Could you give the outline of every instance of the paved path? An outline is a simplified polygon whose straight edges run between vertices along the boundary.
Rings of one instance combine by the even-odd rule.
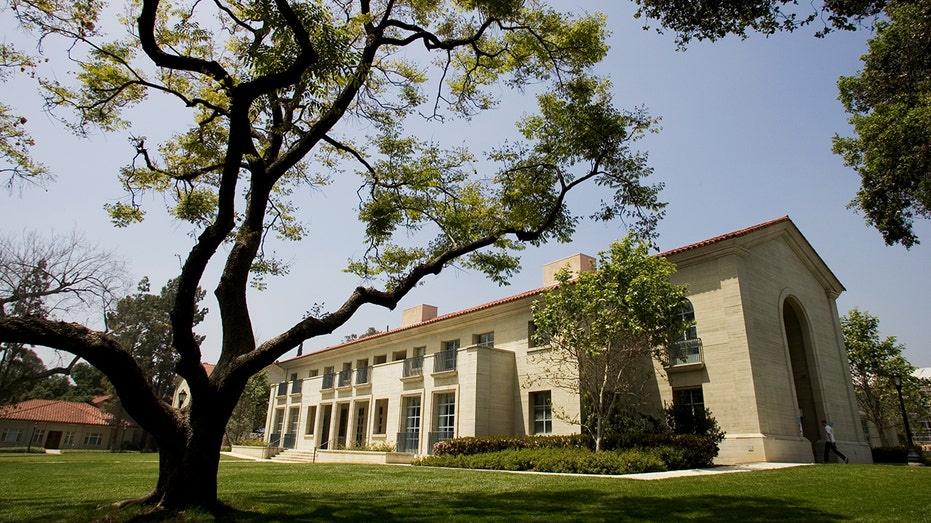
[[[768,470],[810,465],[810,463],[780,463],[759,462],[755,463],[747,463],[735,465],[721,466],[705,469],[691,469],[649,473],[631,474],[619,477],[640,480],[653,480],[670,478],[731,473],[740,472],[745,472],[757,470]]]
[[[617,475],[609,476],[623,479],[644,480],[655,480],[679,477],[683,477],[745,472],[759,470],[769,470],[810,465],[812,463],[785,463],[758,462],[733,465],[720,466],[704,469],[690,469],[659,472]],[[598,475],[549,473],[526,471],[495,471],[491,470],[488,472],[511,472],[519,474],[536,474],[578,476],[600,476]],[[250,456],[228,452],[224,452],[221,454],[242,459],[257,461],[270,461]]]

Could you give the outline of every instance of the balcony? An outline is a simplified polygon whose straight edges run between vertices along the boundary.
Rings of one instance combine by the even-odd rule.
[[[456,370],[457,358],[457,351],[453,350],[446,350],[435,353],[434,358],[434,368],[433,372],[436,373],[451,372]]]
[[[352,369],[346,369],[338,373],[337,382],[337,387],[339,388],[350,387],[352,380]]]
[[[296,380],[292,382],[291,383],[291,389],[290,391],[291,395],[300,395],[302,392],[302,386],[303,380]]]
[[[288,387],[287,386],[287,382],[280,382],[277,387],[277,396],[286,396],[287,394]]]
[[[402,378],[421,377],[423,372],[423,364],[424,356],[416,356],[414,357],[405,359],[403,362]]]
[[[334,389],[334,383],[336,374],[331,372],[323,374],[322,381],[321,390]]]
[[[366,366],[367,367],[361,367],[356,369],[355,374],[355,382],[356,386],[359,386],[369,384],[370,367]]]
[[[404,453],[418,453],[419,449],[419,432],[405,432],[397,434],[397,451]]]
[[[428,448],[427,450],[428,454],[432,454],[433,452],[434,445],[439,442],[446,441],[454,438],[454,431],[438,431],[434,432],[428,432]]]
[[[683,340],[673,343],[669,350],[669,369],[678,368],[683,370],[704,367],[703,360],[702,342],[700,338],[693,338],[691,339]]]

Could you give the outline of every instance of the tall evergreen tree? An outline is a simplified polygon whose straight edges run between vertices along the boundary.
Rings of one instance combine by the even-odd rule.
[[[177,354],[174,350],[170,316],[177,292],[177,280],[171,280],[162,288],[159,294],[152,294],[149,279],[145,276],[137,286],[137,293],[118,300],[115,310],[107,314],[107,325],[112,334],[133,357],[142,371],[148,378],[157,396],[170,403],[176,380],[175,366],[177,362]],[[202,289],[198,289],[195,297],[194,310],[192,315],[193,325],[199,324],[209,311],[205,308],[199,308],[199,304],[206,294]],[[204,340],[204,336],[194,335],[194,342],[198,345]]]

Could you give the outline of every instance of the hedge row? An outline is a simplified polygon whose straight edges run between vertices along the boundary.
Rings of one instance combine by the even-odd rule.
[[[479,454],[450,454],[426,456],[414,462],[413,465],[444,467],[520,471],[532,471],[558,473],[593,474],[615,475],[646,472],[665,471],[667,467],[655,449],[632,449],[597,452],[582,448],[542,448],[511,449]]]
[[[565,436],[505,436],[471,437],[457,438],[436,443],[433,448],[433,454],[437,456],[450,455],[472,455],[509,450],[559,448],[587,448],[587,440],[582,436],[577,434]]]
[[[659,457],[669,470],[698,468],[711,466],[718,452],[719,437],[688,434],[654,433],[626,434],[603,441],[603,450],[647,450]],[[433,449],[433,456],[467,456],[499,452],[509,450],[559,449],[588,449],[592,447],[590,438],[577,434],[565,436],[507,436],[458,438],[437,443]]]

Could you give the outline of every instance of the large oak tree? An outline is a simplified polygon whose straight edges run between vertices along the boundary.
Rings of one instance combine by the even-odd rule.
[[[643,110],[621,111],[612,106],[607,80],[591,76],[588,69],[606,54],[603,17],[561,15],[540,2],[486,0],[408,1],[133,1],[111,12],[95,0],[37,2],[16,0],[8,4],[19,22],[53,51],[59,38],[68,54],[48,58],[72,63],[76,71],[74,84],[39,76],[50,109],[74,111],[67,124],[80,135],[93,126],[108,131],[127,130],[126,110],[138,104],[174,104],[190,110],[189,122],[177,122],[177,133],[163,143],[152,143],[138,134],[120,176],[127,198],[106,208],[118,226],[131,226],[145,217],[144,196],[153,192],[168,201],[170,214],[197,227],[196,241],[182,263],[169,316],[176,373],[190,384],[191,402],[179,411],[162,399],[128,348],[111,334],[54,317],[6,315],[0,319],[0,342],[42,345],[71,353],[91,363],[109,378],[129,415],[158,440],[160,467],[155,488],[142,501],[166,507],[218,506],[217,473],[224,428],[249,378],[305,340],[335,331],[365,303],[391,308],[427,275],[437,274],[455,261],[502,282],[519,267],[517,253],[524,245],[569,239],[579,218],[566,206],[566,194],[587,182],[600,186],[605,197],[598,218],[621,218],[641,235],[649,236],[661,212],[657,186],[645,185],[646,158],[629,147],[653,122]],[[308,313],[283,332],[257,344],[247,301],[249,283],[263,287],[263,276],[287,273],[286,264],[266,254],[265,243],[276,238],[300,241],[308,237],[302,221],[316,211],[307,193],[338,177],[358,185],[358,218],[364,226],[364,253],[348,265],[364,284],[347,290],[343,302],[331,308],[312,306],[314,295],[307,294]],[[459,142],[446,146],[409,133],[411,120],[423,117],[435,122],[480,114],[508,95],[537,94],[539,112],[518,122],[516,133],[484,156]],[[213,289],[221,322],[221,354],[210,376],[205,372],[195,327],[199,284]],[[226,256],[218,282],[204,281],[209,261]]]

